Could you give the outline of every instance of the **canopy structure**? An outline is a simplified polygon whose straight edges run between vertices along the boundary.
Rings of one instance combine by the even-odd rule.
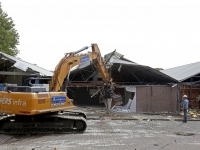
[[[52,76],[53,74],[54,73],[50,71],[40,67],[35,64],[32,64],[16,57],[11,56],[2,52],[0,52],[0,74],[5,75],[19,75],[26,76],[34,74],[39,74],[45,76]],[[21,70],[23,72],[14,72],[12,68],[17,68]]]

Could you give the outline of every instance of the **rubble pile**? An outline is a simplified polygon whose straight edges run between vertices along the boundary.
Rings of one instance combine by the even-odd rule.
[[[194,118],[200,117],[200,109],[189,109],[188,112],[188,116],[190,116]],[[184,115],[183,110],[180,114],[180,115]]]

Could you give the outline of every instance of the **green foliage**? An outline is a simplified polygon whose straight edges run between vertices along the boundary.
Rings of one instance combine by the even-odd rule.
[[[199,94],[196,98],[196,101],[199,102],[200,100],[200,96]]]
[[[8,54],[12,56],[16,56],[19,52],[19,51],[16,46],[19,45],[19,35],[15,29],[15,24],[13,22],[12,18],[8,17],[7,13],[4,12],[1,7],[1,2],[0,4],[0,52],[2,52]]]
[[[158,71],[165,70],[162,68],[153,68],[156,69]]]

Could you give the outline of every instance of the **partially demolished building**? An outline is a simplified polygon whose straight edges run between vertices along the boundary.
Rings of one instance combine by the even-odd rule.
[[[178,82],[178,81],[169,76],[150,67],[142,65],[140,65],[125,58],[122,55],[115,51],[104,56],[104,60],[107,68],[115,84],[115,93],[122,95],[123,101],[123,105],[128,104],[129,100],[132,100],[132,102],[128,107],[129,111],[134,112],[151,112],[172,111],[176,111],[177,107],[177,87],[172,86]],[[91,95],[93,95],[103,83],[102,79],[100,75],[95,67],[95,65],[91,63],[87,63],[87,64],[79,66],[72,71],[70,75],[70,81],[68,91],[68,96],[73,99],[76,105],[99,105],[99,99],[98,95],[91,98]]]

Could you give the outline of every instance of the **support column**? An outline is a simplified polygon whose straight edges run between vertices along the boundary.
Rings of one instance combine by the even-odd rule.
[[[179,114],[180,112],[180,83],[178,83],[177,88],[177,110]]]

